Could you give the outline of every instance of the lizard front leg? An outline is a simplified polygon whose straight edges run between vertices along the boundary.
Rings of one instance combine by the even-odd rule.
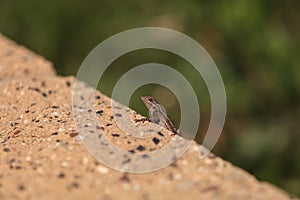
[[[135,122],[140,122],[144,123],[146,121],[151,122],[151,119],[144,117],[140,119],[135,119]]]

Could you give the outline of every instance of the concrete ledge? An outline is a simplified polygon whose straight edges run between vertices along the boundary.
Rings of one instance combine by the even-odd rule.
[[[260,182],[251,175],[216,156],[211,155],[202,160],[198,159],[200,146],[194,143],[184,155],[172,165],[155,172],[142,174],[127,174],[111,169],[100,163],[90,155],[79,141],[72,114],[72,97],[71,93],[75,77],[64,77],[56,76],[51,64],[46,60],[0,35],[0,165],[0,199],[142,199],[290,199],[287,193],[268,183]],[[125,149],[135,149],[142,144],[130,137],[125,137],[124,133],[118,128],[114,122],[108,122],[112,124],[104,128],[104,132],[116,144]],[[99,120],[107,121],[111,115],[110,99],[99,92],[100,99],[95,100],[102,103],[98,108],[103,110],[103,116]],[[156,148],[168,141],[170,137],[167,130],[164,129],[165,137],[161,137],[159,145],[147,140],[142,145],[146,150]],[[111,137],[113,132],[120,133],[119,137]]]

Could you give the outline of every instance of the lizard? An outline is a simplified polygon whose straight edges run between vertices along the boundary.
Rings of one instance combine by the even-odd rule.
[[[154,97],[150,96],[141,96],[141,99],[142,101],[149,111],[149,118],[136,119],[135,122],[142,121],[142,122],[147,121],[152,122],[157,124],[164,123],[164,127],[173,132],[172,136],[177,134],[180,135],[181,135],[180,131],[175,126],[173,122],[167,115],[165,110],[163,106],[159,104],[157,100]]]

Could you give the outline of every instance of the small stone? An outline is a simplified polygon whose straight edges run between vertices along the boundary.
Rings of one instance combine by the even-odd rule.
[[[87,157],[83,157],[82,163],[83,165],[87,165],[89,160]]]
[[[61,132],[65,131],[65,129],[63,128],[59,128],[58,131]]]
[[[174,174],[174,179],[176,180],[180,180],[182,177],[182,175],[178,173]]]
[[[42,167],[38,167],[37,170],[37,171],[40,175],[44,174],[44,171]]]
[[[16,131],[12,134],[17,135],[22,131],[18,130]]]
[[[68,163],[66,162],[62,162],[61,165],[61,167],[65,168],[68,167]]]
[[[71,152],[74,148],[74,146],[69,146],[68,148]]]
[[[182,165],[187,166],[188,165],[188,161],[186,160],[182,160]]]
[[[29,124],[29,120],[27,119],[26,119],[22,122],[26,125]]]
[[[32,160],[30,156],[27,156],[25,159],[25,161],[30,162]]]
[[[100,166],[98,166],[97,169],[98,172],[102,174],[107,174],[109,170],[108,169],[108,168]]]

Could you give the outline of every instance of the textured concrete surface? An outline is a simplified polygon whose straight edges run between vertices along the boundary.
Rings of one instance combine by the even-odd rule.
[[[290,199],[287,193],[270,184],[258,181],[253,176],[212,154],[204,159],[198,159],[200,146],[194,142],[184,155],[172,165],[155,172],[140,174],[130,174],[117,171],[104,165],[91,156],[80,142],[73,118],[72,109],[72,90],[74,82],[74,77],[63,77],[57,76],[50,63],[39,56],[20,46],[0,35],[0,166],[0,199],[139,199]],[[110,99],[98,92],[96,99],[96,109],[102,110],[97,119],[106,125],[101,128],[105,135],[121,148],[131,151],[150,151],[161,147],[171,139],[170,133],[165,130],[146,141],[140,141],[125,135],[116,125],[111,115]],[[131,110],[133,118],[141,117]]]

